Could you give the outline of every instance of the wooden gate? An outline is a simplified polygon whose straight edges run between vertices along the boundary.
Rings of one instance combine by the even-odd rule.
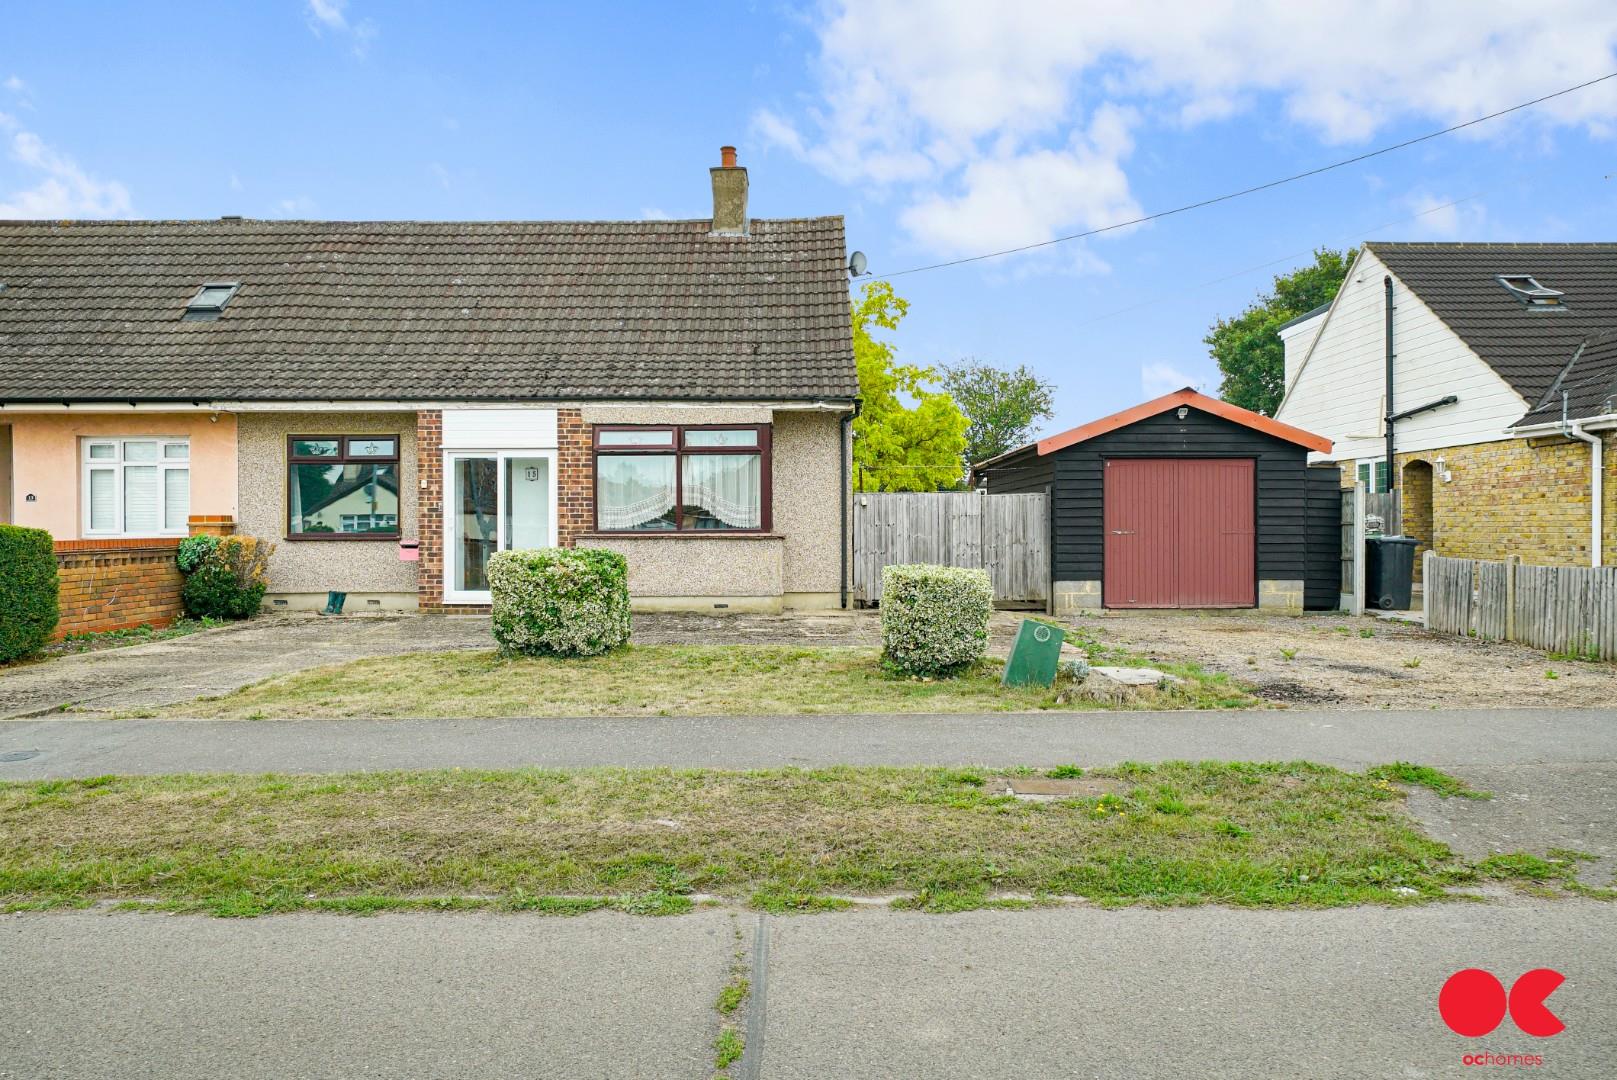
[[[882,568],[887,565],[925,563],[987,569],[993,585],[996,602],[1019,606],[1044,606],[1049,598],[1049,497],[1044,494],[989,495],[978,492],[864,493],[854,495],[852,582],[854,600],[869,603],[880,602]]]

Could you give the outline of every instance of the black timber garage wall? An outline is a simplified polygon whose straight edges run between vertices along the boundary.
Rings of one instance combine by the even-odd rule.
[[[1341,470],[1337,465],[1317,465],[1307,468],[1305,607],[1309,610],[1335,610],[1340,606],[1341,593],[1342,503]]]
[[[1256,463],[1257,580],[1305,580],[1306,449],[1188,406],[1184,421],[1172,409],[1052,453],[1053,579],[1057,581],[1100,580],[1103,576],[1103,465],[1106,457],[1161,458],[1253,458]]]

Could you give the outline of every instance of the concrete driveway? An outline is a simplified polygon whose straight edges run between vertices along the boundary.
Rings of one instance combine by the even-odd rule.
[[[274,675],[356,659],[412,652],[491,647],[487,617],[354,616],[328,619],[310,615],[270,615],[233,625],[148,644],[64,656],[0,670],[0,719],[42,714],[70,707],[111,710],[167,704],[200,696],[220,694]]]
[[[366,615],[330,618],[301,614],[272,614],[234,625],[142,645],[73,654],[0,669],[0,720],[45,714],[70,707],[78,711],[114,711],[169,704],[204,695],[217,695],[275,675],[358,659],[414,652],[493,648],[488,616]],[[637,643],[879,645],[879,623],[874,612],[819,612],[772,615],[636,614],[632,633]],[[999,637],[1009,640],[1010,629],[995,627]]]

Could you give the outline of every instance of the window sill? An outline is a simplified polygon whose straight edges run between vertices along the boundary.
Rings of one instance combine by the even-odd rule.
[[[625,540],[686,540],[690,541],[711,540],[783,540],[785,535],[773,532],[714,530],[701,530],[667,531],[645,530],[634,531],[593,532],[581,534],[576,538],[580,541]]]

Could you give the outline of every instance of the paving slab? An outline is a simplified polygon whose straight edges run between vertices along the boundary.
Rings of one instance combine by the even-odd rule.
[[[1617,1051],[1617,907],[1590,901],[1502,902],[1301,912],[1237,911],[1216,908],[1112,911],[1082,908],[937,916],[891,912],[772,919],[760,1076],[767,1080],[974,1078],[1399,1078],[1466,1076],[1482,1071],[1574,1078],[1609,1078]],[[1493,971],[1508,986],[1527,969],[1552,966],[1567,977],[1548,1002],[1567,1030],[1547,1040],[1525,1036],[1508,1021],[1489,1037],[1468,1040],[1447,1030],[1435,1008],[1439,988],[1453,972],[1473,965]],[[1484,1052],[1542,1054],[1542,1068],[1482,1070],[1463,1064],[1464,1055]]]
[[[0,1078],[215,1080],[219,1078],[492,1077],[554,1078],[706,1078],[712,1075],[710,1042],[718,1029],[713,1004],[736,946],[732,916],[711,912],[658,920],[603,913],[575,918],[481,915],[289,916],[243,920],[125,914],[53,914],[0,917],[0,948],[6,974],[0,986]]]

